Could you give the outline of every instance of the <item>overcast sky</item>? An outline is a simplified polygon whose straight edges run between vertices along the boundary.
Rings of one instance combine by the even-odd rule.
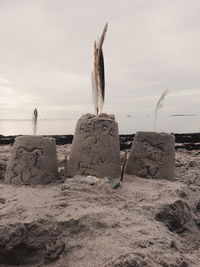
[[[93,64],[93,42],[101,33],[106,21],[109,25],[105,41],[103,46],[106,76],[106,95],[104,111],[118,115],[131,114],[138,116],[152,115],[159,97],[167,87],[171,92],[166,98],[165,105],[162,110],[162,115],[181,114],[200,114],[200,0],[83,0],[0,0],[0,118],[29,118],[32,114],[33,109],[37,107],[41,118],[78,118],[81,114],[94,111],[91,99],[91,72]]]

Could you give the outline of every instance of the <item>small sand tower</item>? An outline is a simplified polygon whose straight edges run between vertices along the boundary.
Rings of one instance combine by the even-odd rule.
[[[131,150],[126,169],[126,173],[136,175],[140,177],[146,178],[161,179],[174,180],[175,170],[175,139],[172,134],[151,132],[137,132],[134,139]]]
[[[175,139],[174,135],[166,133],[154,132],[137,132],[134,139],[131,150],[129,158],[127,163],[126,172],[128,174],[136,175],[140,177],[147,178],[159,179],[174,180],[175,176]],[[155,116],[154,129],[155,127],[158,110],[163,106],[164,97],[168,94],[168,90],[165,90],[161,96],[157,104],[155,111]]]
[[[78,120],[72,145],[72,149],[69,158],[66,169],[66,176],[71,177],[77,174],[86,175],[90,174],[99,177],[111,177],[116,178],[120,176],[120,151],[119,140],[118,125],[113,115],[109,115],[102,113],[102,109],[104,101],[104,91],[105,87],[104,70],[104,63],[102,47],[107,29],[107,23],[98,42],[94,42],[94,69],[92,73],[93,103],[95,107],[96,115],[90,114],[85,114]]]
[[[52,138],[45,137],[33,135],[34,136],[20,136],[16,138],[14,143],[9,161],[7,167],[4,182],[14,184],[47,184],[55,181],[58,177],[57,159],[56,152],[56,144],[54,139]],[[37,128],[37,109],[34,112],[33,122],[34,134],[36,134]]]

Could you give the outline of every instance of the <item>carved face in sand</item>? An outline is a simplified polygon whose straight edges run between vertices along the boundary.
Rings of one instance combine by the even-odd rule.
[[[31,179],[32,178],[38,175],[41,168],[41,166],[40,161],[43,155],[43,152],[41,148],[33,148],[19,147],[17,150],[14,163],[12,168],[13,174],[10,180],[14,180],[15,179],[19,180],[19,182],[24,183],[28,183]]]

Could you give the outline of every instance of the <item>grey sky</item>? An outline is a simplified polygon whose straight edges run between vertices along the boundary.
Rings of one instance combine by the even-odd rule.
[[[200,113],[200,36],[199,32],[200,18],[200,0],[83,0],[0,0],[0,118],[29,118],[34,108],[37,107],[42,118],[78,118],[82,113],[93,112],[91,97],[91,84],[90,80],[93,61],[93,41],[101,33],[105,23],[109,22],[107,35],[103,46],[106,72],[106,99],[104,107],[104,112],[117,114],[152,115],[158,98],[166,88],[171,89],[161,114],[169,115],[176,113]]]

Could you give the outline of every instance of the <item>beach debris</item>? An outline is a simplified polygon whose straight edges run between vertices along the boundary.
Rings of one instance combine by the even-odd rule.
[[[119,186],[120,188],[120,181],[116,179],[109,177],[107,178],[107,182],[111,184],[111,188],[114,189],[118,188]]]
[[[77,180],[76,177],[70,177],[72,178],[67,178],[63,184],[62,183],[61,190],[63,191],[69,189],[71,189],[74,183],[78,181]]]
[[[111,188],[114,189],[118,189],[116,188],[120,187],[120,181],[115,180],[111,182]]]
[[[63,191],[67,189],[70,189],[71,187],[71,185],[69,184],[63,184],[61,187],[62,192]]]
[[[85,177],[83,181],[86,183],[90,185],[93,185],[97,183],[98,179],[97,177],[89,175],[90,176]]]
[[[96,115],[97,115],[101,114],[103,106],[105,95],[105,82],[104,63],[104,59],[102,47],[105,37],[107,31],[108,23],[107,23],[104,28],[101,36],[99,40],[95,40],[94,43],[94,66],[91,79],[92,83],[93,102],[95,109]]]

